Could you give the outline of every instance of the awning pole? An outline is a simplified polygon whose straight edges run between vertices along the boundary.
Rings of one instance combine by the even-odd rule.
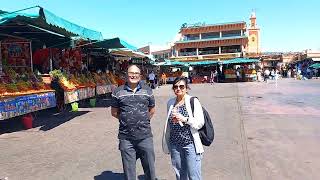
[[[52,54],[52,50],[53,49],[49,48],[50,56],[50,61],[49,59],[50,65],[50,71],[54,70],[53,69],[53,64],[52,57],[53,55]]]
[[[33,61],[32,48],[32,44],[30,40],[29,44],[30,44],[29,50],[30,48],[30,60],[31,72],[33,72]]]

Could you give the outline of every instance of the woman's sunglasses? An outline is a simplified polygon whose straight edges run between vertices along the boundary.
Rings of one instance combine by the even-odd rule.
[[[181,85],[177,86],[179,85],[174,85],[173,88],[175,90],[179,88],[181,90],[185,89],[185,85]]]

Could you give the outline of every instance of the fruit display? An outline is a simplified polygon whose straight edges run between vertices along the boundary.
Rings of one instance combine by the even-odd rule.
[[[49,73],[51,77],[52,76],[55,80],[55,78],[59,79],[59,83],[61,87],[62,87],[64,91],[72,91],[76,89],[76,85],[71,81],[68,80],[66,74],[62,73],[61,70],[54,70]]]
[[[225,74],[236,74],[236,71],[233,69],[226,69],[225,72]]]
[[[57,78],[59,79],[59,83],[64,90],[67,91],[72,91],[81,88],[89,87],[94,88],[96,87],[96,82],[95,78],[98,78],[94,75],[89,74],[91,73],[85,74],[72,74],[68,77],[67,75],[63,73],[59,70],[53,70],[55,71],[51,71],[50,74],[53,78]],[[101,79],[98,81],[101,82]]]
[[[107,78],[111,81],[112,84],[118,84],[117,79],[118,77],[112,73],[110,72],[106,74]]]
[[[66,77],[62,77],[59,79],[59,83],[62,88],[66,91],[71,91],[76,89],[75,83],[74,85],[71,81],[68,81]]]
[[[110,84],[108,82],[105,74],[102,74],[100,75],[96,73],[93,73],[93,76],[94,80],[98,87],[98,85],[105,85]]]
[[[182,76],[182,73],[184,72],[180,71],[175,71],[177,72],[172,72],[166,73],[166,77],[177,77]]]
[[[11,68],[7,68],[5,70],[4,69],[5,75],[0,78],[0,97],[6,97],[19,96],[31,94],[41,93],[51,91],[53,90],[50,87],[39,80],[39,78],[32,72],[21,70],[19,74]]]

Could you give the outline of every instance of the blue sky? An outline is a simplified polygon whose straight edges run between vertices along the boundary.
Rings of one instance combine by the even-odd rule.
[[[39,5],[56,14],[74,23],[102,32],[105,38],[119,37],[138,47],[144,46],[148,44],[159,45],[172,41],[178,32],[180,27],[184,23],[191,23],[204,22],[208,24],[241,21],[246,21],[249,26],[249,16],[254,8],[257,16],[257,23],[261,30],[261,45],[262,51],[301,51],[307,49],[320,49],[320,0],[230,0],[226,1],[204,0],[111,0],[80,0],[76,1],[60,0],[1,0],[0,9],[7,11],[12,11],[36,5]]]

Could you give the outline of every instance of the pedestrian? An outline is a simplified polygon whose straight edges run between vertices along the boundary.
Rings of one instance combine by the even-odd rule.
[[[166,81],[167,78],[167,77],[164,71],[161,76],[161,80],[163,85],[166,85],[168,83],[166,82],[167,80]]]
[[[216,71],[214,70],[213,69],[210,73],[210,82],[212,86],[214,84],[214,80],[216,75]]]
[[[270,75],[271,75],[271,79],[274,80],[275,78],[275,71],[276,70],[272,69]]]
[[[287,73],[287,78],[291,78],[291,74],[292,70],[290,68]]]
[[[262,71],[260,68],[257,72],[257,81],[260,82],[262,81]]]
[[[193,82],[193,73],[190,72],[189,77],[189,81],[191,85]]]
[[[171,161],[177,180],[202,180],[201,171],[201,161],[203,154],[204,150],[200,138],[198,131],[204,124],[204,119],[202,107],[198,99],[196,97],[194,100],[194,113],[192,113],[191,105],[190,100],[191,96],[187,94],[188,84],[187,79],[183,77],[177,77],[173,83],[173,90],[176,97],[171,98],[167,103],[167,107],[168,117],[165,124],[162,142],[162,146],[164,153],[171,155]]]
[[[269,69],[266,68],[264,71],[264,81],[267,82],[267,80],[268,80],[270,76],[270,72]]]
[[[236,81],[239,82],[240,82],[240,70],[239,66],[236,70]]]
[[[155,101],[152,90],[151,88],[141,82],[141,70],[135,65],[128,66],[127,75],[127,80],[125,84],[115,89],[112,93],[112,97],[111,110],[112,116],[119,120],[119,131],[118,135],[119,143],[119,149],[121,153],[124,175],[125,173],[125,180],[136,180],[136,159],[140,158],[145,175],[145,180],[155,180],[155,157],[152,132],[151,130],[150,121],[155,111]]]
[[[149,82],[150,82],[150,86],[153,90],[155,87],[155,83],[154,85],[155,81],[155,77],[156,78],[154,73],[152,70],[151,72],[148,76]]]

